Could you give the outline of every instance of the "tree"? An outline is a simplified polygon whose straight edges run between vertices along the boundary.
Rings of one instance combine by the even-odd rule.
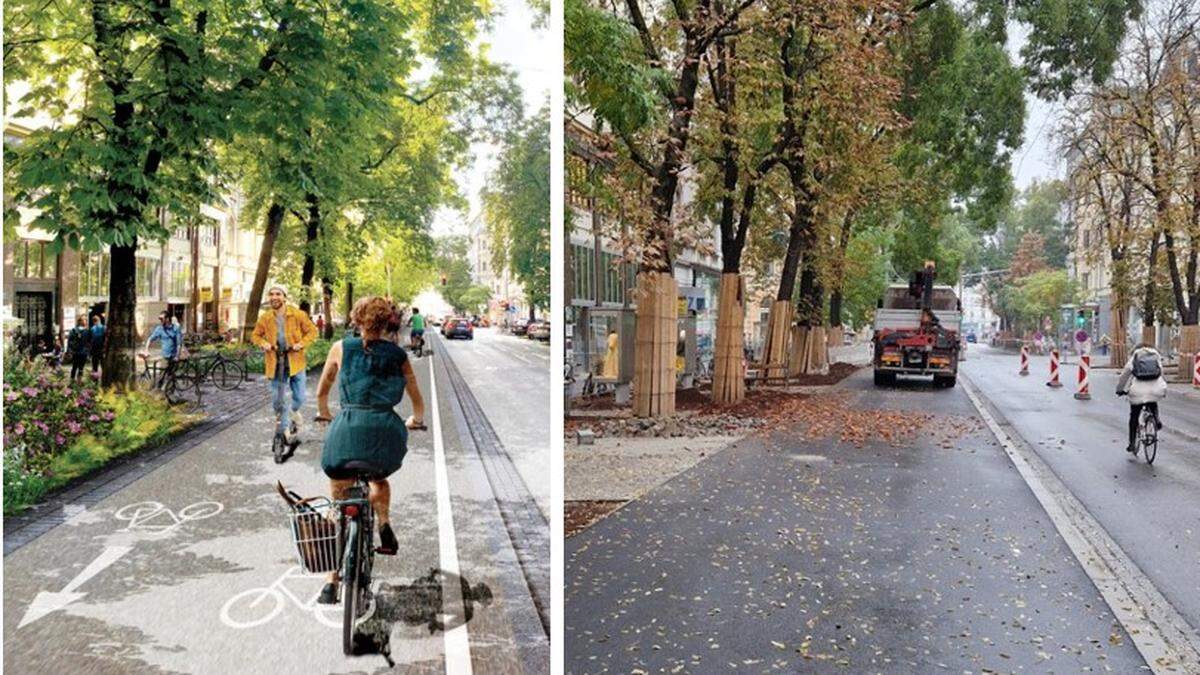
[[[162,211],[184,219],[213,194],[208,180],[215,172],[208,141],[222,136],[241,119],[245,99],[282,60],[299,60],[308,28],[296,1],[267,2],[255,12],[187,0],[145,0],[126,3],[74,0],[48,5],[30,0],[5,3],[5,81],[24,80],[32,86],[18,103],[54,116],[56,125],[37,130],[17,148],[7,152],[6,170],[13,203],[31,206],[40,212],[32,225],[55,234],[55,247],[89,250],[110,246],[108,341],[104,365],[104,383],[119,386],[131,384],[134,373],[132,352],[136,339],[135,253],[140,239],[162,239],[170,234]]]
[[[1187,372],[1189,355],[1200,350],[1200,160],[1200,72],[1195,55],[1200,52],[1200,7],[1183,0],[1173,0],[1153,6],[1135,26],[1110,80],[1088,92],[1083,109],[1092,123],[1072,136],[1074,147],[1084,154],[1085,172],[1100,176],[1111,174],[1110,182],[1130,181],[1145,197],[1152,208],[1143,216],[1152,224],[1140,246],[1147,256],[1142,294],[1143,340],[1153,340],[1160,267],[1164,267],[1176,316],[1182,324],[1180,344],[1180,372]],[[1092,195],[1098,199],[1101,187],[1093,185]]]
[[[468,237],[461,235],[451,235],[435,239],[436,250],[434,263],[440,284],[437,288],[445,301],[457,311],[463,311],[467,306],[462,297],[474,286],[468,256],[470,245]]]
[[[485,217],[493,247],[493,268],[512,270],[522,287],[532,307],[548,310],[550,299],[550,167],[549,107],[547,103],[535,117],[525,121],[509,135],[492,179],[495,189],[484,192]]]
[[[641,192],[649,201],[630,203],[627,213],[635,228],[640,255],[637,298],[637,315],[640,347],[635,354],[635,413],[642,416],[658,416],[674,412],[674,349],[666,349],[654,336],[673,335],[675,296],[671,265],[676,235],[672,216],[681,173],[688,158],[687,150],[704,56],[716,40],[731,33],[739,15],[757,1],[745,0],[727,6],[722,0],[699,0],[695,3],[661,3],[644,11],[640,0],[626,0],[623,11],[594,9],[583,0],[568,0],[564,5],[566,71],[581,85],[569,93],[587,106],[620,138],[623,157],[643,180]]]
[[[414,232],[396,231],[373,243],[360,263],[346,279],[360,295],[382,295],[400,303],[409,303],[423,290],[431,286],[435,280],[432,242],[427,236]]]

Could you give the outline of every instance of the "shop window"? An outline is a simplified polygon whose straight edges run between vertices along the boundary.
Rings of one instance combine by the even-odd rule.
[[[136,291],[139,298],[158,299],[160,287],[159,281],[160,277],[160,261],[156,259],[137,257],[136,262]]]

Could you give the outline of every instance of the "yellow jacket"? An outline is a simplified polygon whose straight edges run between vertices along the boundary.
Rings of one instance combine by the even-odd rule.
[[[285,309],[284,331],[288,345],[300,345],[301,350],[289,352],[289,374],[294,375],[305,371],[306,363],[304,351],[319,336],[316,327],[307,314],[294,305],[286,304]],[[263,349],[276,344],[277,338],[276,311],[268,306],[264,308],[258,319],[250,341]],[[277,357],[275,350],[265,352],[265,373],[268,378],[274,377],[276,369]]]

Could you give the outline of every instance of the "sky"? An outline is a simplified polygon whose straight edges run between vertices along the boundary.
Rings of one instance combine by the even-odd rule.
[[[549,96],[550,86],[561,86],[561,77],[549,68],[552,43],[548,29],[533,29],[534,13],[524,0],[499,0],[496,5],[502,14],[496,18],[493,28],[483,41],[491,45],[489,55],[494,62],[507,64],[515,73],[524,95],[525,110],[527,115],[535,113]],[[496,159],[501,146],[485,143],[472,145],[473,160],[455,176],[461,192],[470,200],[469,214],[444,207],[435,214],[432,230],[434,237],[449,234],[467,234],[469,222],[480,210],[479,194]]]
[[[1063,105],[1059,102],[1048,103],[1025,91],[1026,119],[1023,146],[1013,154],[1012,169],[1015,187],[1019,192],[1036,180],[1042,181],[1062,176],[1065,166],[1058,158],[1055,135]],[[1014,62],[1020,63],[1019,51],[1025,42],[1026,28],[1014,22],[1008,25],[1009,33],[1008,50]]]

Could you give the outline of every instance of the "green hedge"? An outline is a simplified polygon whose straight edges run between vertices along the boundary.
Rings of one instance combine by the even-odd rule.
[[[315,367],[323,364],[334,341],[321,338],[313,342],[306,351],[306,362],[309,368]],[[255,346],[248,346],[249,351],[246,359],[247,373],[251,375],[263,375],[265,368],[264,352]],[[236,352],[248,348],[246,346],[236,345],[222,346],[218,349]]]

